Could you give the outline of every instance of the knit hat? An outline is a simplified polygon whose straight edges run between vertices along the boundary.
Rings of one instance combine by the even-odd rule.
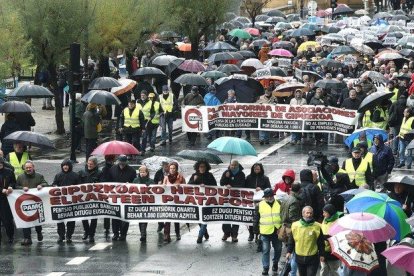
[[[327,214],[328,212],[330,216],[334,215],[337,211],[335,206],[331,204],[327,204],[323,207],[323,211],[327,212]]]

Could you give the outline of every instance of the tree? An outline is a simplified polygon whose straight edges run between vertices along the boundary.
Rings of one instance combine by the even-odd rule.
[[[193,59],[198,59],[198,51],[200,39],[202,36],[215,31],[216,26],[223,22],[225,13],[229,11],[233,1],[213,0],[206,1],[204,0],[194,0],[190,1],[186,0],[171,0],[167,2],[166,6],[171,15],[168,22],[166,24],[171,26],[177,30],[178,32],[188,36],[191,43],[191,55]]]
[[[251,20],[253,28],[255,25],[255,20],[256,16],[262,13],[262,9],[271,1],[269,0],[243,0],[242,3],[241,8],[245,10],[245,11],[249,16]]]
[[[64,134],[65,132],[62,107],[60,99],[61,95],[57,92],[57,73],[56,69],[59,63],[68,63],[69,53],[69,45],[74,42],[79,41],[87,18],[84,14],[83,7],[83,1],[79,0],[74,0],[70,1],[64,0],[44,0],[40,1],[34,0],[14,0],[13,4],[21,19],[23,24],[23,31],[25,38],[29,40],[34,63],[40,68],[48,70],[50,77],[50,81],[51,89],[55,96],[55,117],[58,134]]]

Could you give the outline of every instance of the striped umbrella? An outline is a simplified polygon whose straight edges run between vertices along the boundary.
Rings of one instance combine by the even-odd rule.
[[[368,213],[357,212],[352,214],[346,215],[340,218],[330,227],[329,231],[329,235],[333,236],[338,233],[347,230],[351,230],[360,233],[370,241],[374,243],[379,242],[386,241],[394,237],[396,233],[395,229],[383,219],[375,215]]]
[[[378,216],[382,218],[392,226],[396,230],[396,234],[392,239],[399,241],[403,238],[410,233],[410,226],[406,221],[407,217],[401,207],[401,204],[397,201],[382,193],[377,193],[373,191],[368,190],[358,194],[345,205],[350,213],[361,212],[365,212],[373,214]]]

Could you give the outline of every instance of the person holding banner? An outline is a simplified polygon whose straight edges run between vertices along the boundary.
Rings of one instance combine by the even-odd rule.
[[[143,165],[144,166],[139,167],[139,173],[137,177],[133,180],[133,183],[140,184],[144,184],[148,186],[154,184],[154,180],[150,178],[149,173],[149,171],[147,167]],[[139,223],[139,227],[141,236],[140,241],[144,243],[145,243],[147,239],[147,229],[148,223]]]
[[[0,181],[2,189],[2,194],[0,194],[0,218],[2,224],[5,228],[8,239],[9,244],[12,244],[14,241],[14,226],[13,217],[11,211],[10,206],[6,197],[9,191],[15,186],[16,182],[15,176],[13,171],[5,166],[5,159],[2,157],[0,157]],[[0,245],[1,243],[1,230],[0,232]]]
[[[296,89],[294,95],[294,99],[293,97],[290,101],[290,105],[306,105],[306,103],[307,103],[305,98],[303,98],[303,91],[300,89]],[[291,134],[291,144],[293,145],[301,143],[302,133],[298,132],[299,133],[293,132]]]
[[[26,192],[32,188],[36,188],[39,190],[41,190],[43,186],[47,186],[48,184],[44,178],[42,174],[35,172],[35,166],[32,160],[27,160],[23,166],[25,172],[19,176],[16,181],[16,189],[22,189]],[[21,245],[32,245],[31,232],[31,228],[23,228],[23,233],[24,239]],[[36,226],[35,229],[37,233],[37,238],[39,242],[43,240],[42,226]],[[13,189],[9,189],[9,193],[11,193]]]
[[[272,94],[273,90],[271,87],[269,87],[265,90],[265,94],[259,97],[259,98],[256,102],[256,103],[265,104],[271,104],[276,105],[277,103],[277,98],[272,96],[274,95]],[[259,137],[260,145],[266,144],[267,145],[269,144],[270,140],[270,132],[268,131],[259,131]]]
[[[184,98],[183,103],[184,106],[188,105],[193,106],[200,106],[204,105],[204,100],[200,93],[199,94],[199,89],[196,85],[191,88],[191,93],[187,94]],[[198,135],[196,132],[187,132],[187,137],[189,141],[189,146],[194,146]]]
[[[178,163],[176,162],[171,162],[169,165],[169,173],[168,175],[164,177],[163,185],[177,185],[186,184],[185,178],[182,174],[178,172]],[[171,242],[170,234],[171,222],[166,222],[164,225],[164,242]],[[174,226],[177,240],[181,240],[180,229],[180,224],[178,223],[174,223]]]
[[[80,178],[78,174],[73,171],[73,165],[71,160],[65,159],[61,164],[61,172],[55,175],[52,186],[56,187],[60,187],[80,184]],[[63,243],[66,236],[66,243],[72,243],[72,236],[74,232],[75,226],[75,221],[70,221],[66,223],[66,230],[65,227],[65,223],[61,222],[57,224],[57,230],[59,237],[56,243]]]
[[[111,167],[113,166],[116,159],[116,155],[105,155],[105,163],[101,171],[102,172],[101,179],[102,182],[110,182],[110,174],[109,172]],[[104,224],[105,234],[105,238],[108,239],[109,237],[111,223],[111,219],[109,218],[104,218]]]
[[[210,171],[211,167],[209,163],[206,161],[202,161],[195,162],[194,167],[195,173],[193,173],[189,180],[188,184],[200,185],[201,187],[208,186],[217,186],[217,184],[216,180],[214,176]],[[207,231],[207,224],[199,224],[200,228],[197,240],[197,243],[202,243],[203,236],[207,241],[209,239],[209,235]]]
[[[112,166],[109,172],[110,176],[110,181],[113,182],[128,183],[132,183],[136,177],[136,171],[132,167],[127,164],[127,155],[119,155],[118,160],[118,164]],[[112,219],[112,226],[113,236],[112,240],[117,241],[117,240],[121,241],[125,241],[129,227],[129,222],[122,221],[117,219]]]
[[[88,159],[85,169],[79,172],[80,184],[93,183],[97,183],[102,181],[102,173],[98,167],[98,161],[96,157],[90,156]],[[87,240],[89,237],[89,242],[93,243],[97,224],[97,219],[93,219],[89,220],[82,220],[83,230],[84,228],[84,234],[81,240]]]
[[[246,188],[245,182],[246,178],[242,167],[237,160],[232,160],[229,167],[223,174],[220,181],[220,185],[226,187],[230,190],[232,187],[239,188]],[[239,225],[235,224],[223,224],[222,229],[224,233],[222,240],[225,241],[230,237],[232,238],[232,242],[238,242],[238,235]]]

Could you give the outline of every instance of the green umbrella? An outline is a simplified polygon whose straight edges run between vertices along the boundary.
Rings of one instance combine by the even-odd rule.
[[[407,217],[401,207],[401,204],[397,201],[382,193],[378,193],[368,190],[358,194],[346,204],[346,208],[350,213],[361,212],[365,212],[377,215],[392,225],[396,232],[395,240],[399,241],[411,232],[409,224],[406,221]]]
[[[247,141],[239,138],[231,137],[221,137],[211,142],[207,147],[207,148],[212,149],[214,149],[220,152],[232,154],[231,155],[230,163],[232,158],[233,154],[237,155],[246,156],[246,155],[257,156],[257,153],[254,147]]]
[[[238,29],[239,28],[235,29],[232,29],[234,30],[230,31],[229,35],[243,39],[247,39],[251,38],[251,35],[246,31],[242,29]]]

